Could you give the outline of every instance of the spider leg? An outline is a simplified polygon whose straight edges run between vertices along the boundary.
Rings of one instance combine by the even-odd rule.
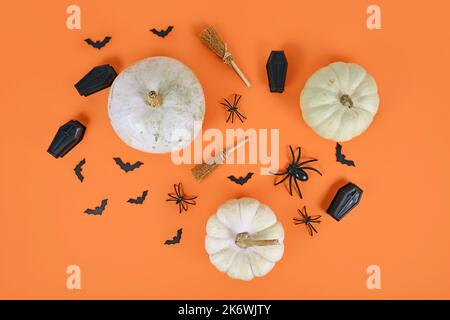
[[[232,108],[231,104],[225,99],[226,103],[221,102],[219,103],[227,108],[227,110],[228,110]]]
[[[236,111],[236,115],[241,122],[243,123],[244,122],[242,118],[242,116],[245,120],[246,118],[238,111]]]
[[[289,181],[289,192],[291,196],[293,196],[292,187],[292,178],[294,177],[290,176]],[[295,182],[295,179],[294,180]]]
[[[304,214],[303,210],[298,209],[298,213],[302,216],[303,220],[306,220],[307,218],[308,217]]]
[[[233,107],[229,100],[225,99],[224,98],[227,107],[232,108]]]
[[[289,145],[290,152],[292,157],[292,163],[296,162],[295,161],[295,157],[293,149],[291,145]]]
[[[237,107],[240,100],[242,96],[240,95],[238,95],[236,93],[235,97],[235,101],[234,106]],[[237,95],[237,99],[236,98]]]
[[[247,119],[244,115],[237,110],[236,109],[236,113],[240,116],[245,119]]]
[[[297,218],[293,218],[294,222],[294,224],[297,224],[295,225],[300,224],[304,224],[305,222],[306,221]]]
[[[193,200],[199,197],[197,196],[193,197],[186,197],[183,199],[188,200]]]
[[[310,224],[306,224],[306,226],[309,232],[310,236],[313,236],[313,230],[311,229],[311,225]]]
[[[221,105],[225,106],[228,111],[229,109],[229,107],[226,103],[220,102]]]
[[[187,208],[185,204],[184,205],[184,201],[180,202],[180,204],[183,210],[185,211],[187,211]],[[182,211],[182,210],[180,210],[180,214]]]
[[[168,196],[175,200],[178,198],[179,197],[177,197],[172,194],[168,194]]]
[[[234,123],[234,119],[235,113],[233,112],[231,112],[232,115],[231,122]]]
[[[298,147],[298,153],[297,158],[295,162],[298,163],[300,161],[301,153],[301,147]]]
[[[196,202],[192,199],[185,199],[184,202],[192,205],[196,205]]]
[[[229,122],[230,118],[231,117],[233,113],[231,112],[229,112],[229,114],[226,120],[227,124]]]
[[[279,172],[272,173],[270,174],[274,175],[278,176],[287,174],[287,170],[286,172]]]
[[[302,194],[296,178],[294,176],[294,182],[299,195],[302,200]],[[306,214],[306,207],[304,207],[305,211]]]
[[[310,160],[304,161],[300,163],[299,162],[299,166],[301,166],[305,164],[318,161],[317,159],[312,159]]]
[[[288,177],[289,177],[291,176],[287,175],[285,177],[278,182],[277,182],[274,184],[275,186],[280,184],[284,182]]]
[[[239,112],[240,116],[245,119],[246,119],[248,118]]]
[[[319,215],[315,215],[317,216],[312,216],[310,217],[310,221],[317,223],[318,223],[322,222],[317,219],[319,219],[322,217]]]
[[[318,170],[314,168],[310,167],[302,167],[301,169],[311,170],[316,172],[320,175],[322,176],[322,173]]]
[[[177,199],[166,199],[166,201],[177,201]]]
[[[309,223],[309,225],[314,232],[317,233],[318,233],[318,232],[311,223],[310,225]]]
[[[177,196],[178,197],[180,197],[181,193],[180,195],[179,188],[179,184],[177,185],[178,184],[174,184],[174,189]]]

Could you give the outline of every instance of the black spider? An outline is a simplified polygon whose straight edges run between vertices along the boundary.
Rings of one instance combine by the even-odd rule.
[[[167,194],[170,198],[165,201],[175,201],[175,204],[179,205],[179,212],[180,214],[183,210],[186,211],[188,210],[187,204],[194,205],[197,203],[193,200],[197,198],[198,197],[186,197],[183,193],[182,183],[178,183],[178,185],[174,183],[174,188],[175,194],[171,193]]]
[[[298,209],[298,213],[301,215],[301,218],[293,218],[294,222],[294,224],[298,225],[299,224],[305,224],[309,232],[310,236],[313,236],[314,233],[318,233],[318,232],[313,225],[315,223],[321,223],[320,218],[322,217],[319,215],[309,216],[306,210],[306,206],[304,206],[302,211]]]
[[[229,114],[226,121],[227,123],[231,119],[232,124],[234,121],[234,116],[236,115],[238,119],[243,123],[243,119],[248,119],[238,111],[238,104],[242,96],[235,94],[233,104],[232,104],[226,99],[223,100],[226,102],[219,102],[227,108],[227,112],[229,112]]]
[[[302,195],[297,179],[303,182],[308,181],[309,177],[305,170],[311,170],[316,172],[322,176],[322,173],[316,169],[311,167],[305,166],[303,165],[313,162],[318,161],[317,159],[313,159],[301,162],[300,163],[301,151],[300,147],[297,148],[298,152],[296,159],[294,153],[294,152],[291,146],[289,146],[290,151],[292,156],[292,161],[285,170],[286,171],[272,173],[277,176],[281,176],[286,175],[281,180],[277,182],[275,180],[274,185],[277,185],[282,183],[289,178],[289,194],[293,197],[292,186],[292,181],[294,181],[295,186],[300,197],[302,200]]]

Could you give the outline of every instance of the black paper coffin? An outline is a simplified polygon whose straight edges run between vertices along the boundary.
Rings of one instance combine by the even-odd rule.
[[[282,93],[284,90],[288,64],[284,51],[272,51],[267,62],[266,67],[268,76],[270,91],[277,93]]]
[[[75,120],[71,120],[59,128],[50,146],[47,151],[56,158],[63,157],[82,140],[86,129],[86,127],[79,122]]]
[[[329,207],[327,211],[333,218],[339,221],[355,207],[359,204],[363,191],[359,187],[352,183],[348,183],[348,184],[340,188],[336,194]]]
[[[117,75],[117,74],[113,67],[109,65],[102,65],[93,68],[90,72],[85,75],[79,82],[75,84],[75,87],[81,96],[88,96],[92,94],[102,90],[110,86],[113,82]]]

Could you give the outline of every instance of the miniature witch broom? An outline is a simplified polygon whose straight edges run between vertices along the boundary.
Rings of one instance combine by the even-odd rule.
[[[235,146],[229,148],[210,159],[206,163],[198,164],[192,169],[192,173],[196,180],[200,182],[209,174],[213,171],[221,164],[225,163],[226,159],[235,151],[239,148],[244,145],[249,141],[249,137],[246,138],[237,143]]]
[[[222,40],[214,29],[214,28],[210,26],[201,32],[199,36],[202,42],[207,46],[223,60],[225,64],[231,65],[234,70],[248,87],[252,87],[249,81],[235,63],[231,54],[227,49],[227,45]]]

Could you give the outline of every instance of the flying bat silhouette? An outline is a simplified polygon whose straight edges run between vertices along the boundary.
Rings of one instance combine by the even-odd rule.
[[[131,198],[126,202],[128,202],[134,204],[142,204],[146,198],[147,194],[148,194],[148,190],[146,190],[142,193],[143,194],[135,199]]]
[[[164,242],[165,245],[171,245],[180,243],[181,238],[182,234],[182,228],[181,228],[177,230],[177,235],[175,236],[171,239]]]
[[[233,175],[229,176],[228,175],[228,179],[236,183],[237,184],[241,185],[241,186],[248,182],[248,180],[252,177],[254,173],[253,172],[249,172],[245,177],[239,176],[241,177],[237,178],[234,176]]]
[[[168,26],[167,29],[163,30],[158,30],[154,28],[153,27],[150,31],[154,34],[160,37],[164,38],[172,31],[174,27],[172,26]]]
[[[103,47],[111,40],[111,38],[110,36],[106,36],[102,41],[98,40],[96,41],[94,41],[89,38],[85,39],[84,41],[93,47],[100,50]]]
[[[103,201],[102,199],[101,205],[96,207],[95,209],[87,209],[83,212],[91,215],[102,215],[103,212],[107,204],[108,200],[109,199],[104,199]]]
[[[133,164],[131,164],[128,162],[124,163],[119,157],[114,157],[116,158],[113,158],[117,165],[119,165],[120,168],[126,172],[132,171],[140,167],[143,163],[139,161]]]
[[[80,181],[81,183],[82,181],[83,183],[84,177],[81,172],[82,170],[82,166],[86,163],[85,159],[82,159],[76,166],[74,169],[74,171],[77,177]]]
[[[354,161],[350,160],[347,160],[345,155],[343,154],[342,153],[342,147],[338,142],[336,145],[336,161],[346,165],[349,166],[355,166],[355,165]]]

